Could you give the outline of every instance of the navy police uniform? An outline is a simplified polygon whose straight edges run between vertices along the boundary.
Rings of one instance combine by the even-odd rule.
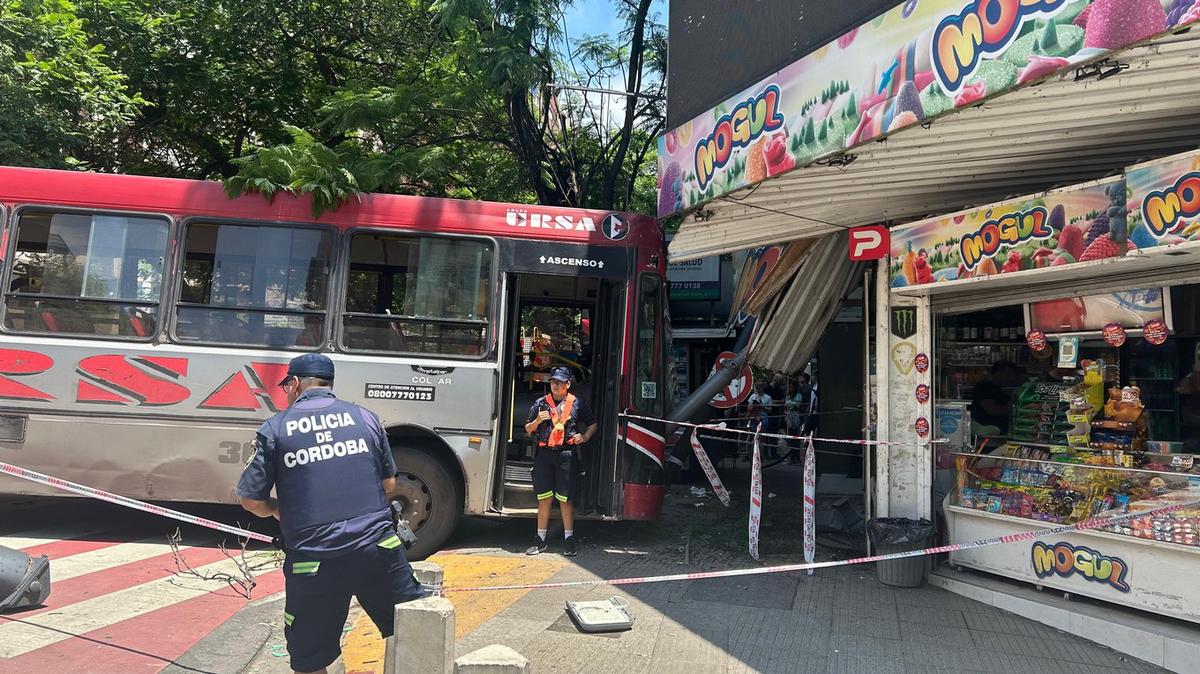
[[[285,558],[285,635],[293,669],[306,672],[324,669],[341,655],[339,643],[351,596],[355,596],[385,638],[394,632],[394,605],[426,596],[414,577],[395,529],[381,481],[396,474],[387,436],[377,416],[364,408],[337,399],[329,388],[310,388],[287,409],[264,422],[256,436],[256,452],[243,471],[236,492],[240,497],[267,501],[273,486],[277,492]],[[308,354],[293,360],[288,376],[315,376],[332,381],[332,362],[322,356],[329,375],[309,373],[299,360],[317,355]]]
[[[579,448],[565,441],[577,433],[582,434],[595,422],[594,415],[586,403],[576,397],[565,424],[564,443],[555,447],[549,446],[553,425],[550,421],[544,422],[536,429],[535,436],[538,445],[532,473],[534,490],[539,501],[553,497],[561,502],[574,502],[577,497],[577,487],[579,468]],[[552,418],[560,416],[566,403],[566,398],[556,403],[544,396],[537,399],[531,407],[525,423],[531,423],[543,409],[551,413]]]

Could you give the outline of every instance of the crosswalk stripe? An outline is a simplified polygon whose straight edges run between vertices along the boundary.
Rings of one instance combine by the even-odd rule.
[[[175,574],[178,569],[173,555],[169,552],[142,560],[98,570],[65,580],[54,578],[54,565],[51,566],[52,592],[43,607],[20,613],[22,618],[42,613],[67,609],[72,604],[136,586]],[[227,557],[219,548],[187,548],[181,550],[180,554],[184,561],[193,568],[217,562]]]
[[[45,543],[24,548],[20,550],[32,557],[45,555],[51,559],[61,559],[73,555],[118,545],[122,542],[118,540],[98,540],[105,537],[102,535],[92,537],[88,536],[75,539],[67,539]]]
[[[51,558],[52,581],[62,581],[109,568],[154,557],[169,552],[170,548],[165,536],[161,535],[132,542],[111,546],[58,559]]]
[[[208,593],[82,634],[80,638],[68,638],[8,660],[0,659],[0,671],[26,672],[32,674],[42,672],[86,672],[90,674],[128,674],[132,672],[150,673],[159,671],[171,661],[177,659],[203,638],[247,605],[245,599],[227,590],[219,592]],[[284,581],[282,571],[276,570],[257,577],[258,586],[254,590],[253,599],[258,600],[282,591]],[[5,623],[6,617],[0,615],[0,626]],[[20,619],[20,614],[11,617]]]
[[[180,578],[169,576],[143,584],[76,603],[57,611],[40,614],[19,622],[7,621],[0,625],[0,658],[11,658],[58,642],[78,634],[95,630],[200,596],[222,589],[231,593],[223,581],[202,581],[196,578]],[[235,575],[239,573],[235,560],[226,559],[200,567],[197,571],[208,574],[222,572]],[[259,573],[266,573],[272,569],[262,569]]]
[[[101,522],[95,522],[89,527],[87,523],[71,522],[73,523],[15,532],[11,534],[0,535],[0,545],[20,550],[69,538],[77,539],[92,535],[109,529],[111,525],[106,525]]]

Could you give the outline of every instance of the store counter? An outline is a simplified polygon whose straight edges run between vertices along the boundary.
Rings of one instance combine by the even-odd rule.
[[[1158,515],[1137,518],[1102,530],[1091,530],[954,552],[950,556],[951,563],[1047,587],[1200,623],[1200,585],[1195,577],[1200,568],[1200,506]],[[1058,456],[1053,461],[1028,458],[1028,448],[1011,447],[994,456],[958,455],[957,487],[945,498],[944,507],[952,544],[1060,527],[1098,516],[1149,511],[1166,506],[1200,502],[1200,475],[1186,472],[1133,469],[1078,463],[1082,458]]]

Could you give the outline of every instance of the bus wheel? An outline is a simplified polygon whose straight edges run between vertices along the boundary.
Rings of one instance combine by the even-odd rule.
[[[418,542],[406,552],[409,559],[422,559],[436,552],[454,531],[463,508],[463,498],[457,480],[443,464],[427,452],[417,448],[406,448],[395,453],[397,467],[396,484],[396,496],[403,516],[418,537]]]

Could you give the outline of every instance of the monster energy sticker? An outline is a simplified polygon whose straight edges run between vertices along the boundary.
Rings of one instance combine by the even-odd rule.
[[[891,308],[891,333],[900,339],[907,339],[914,336],[917,331],[917,307],[910,307],[902,306]]]

